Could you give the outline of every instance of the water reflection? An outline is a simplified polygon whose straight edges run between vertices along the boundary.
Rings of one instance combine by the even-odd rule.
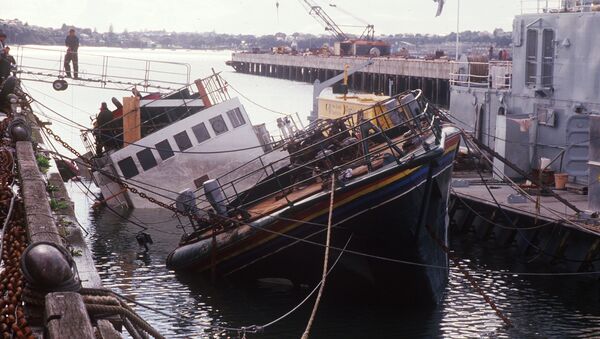
[[[369,338],[474,337],[504,338],[515,337],[596,337],[600,332],[599,285],[597,280],[581,281],[566,277],[529,279],[511,276],[490,276],[476,275],[478,282],[513,322],[515,327],[508,329],[478,293],[473,290],[462,274],[452,271],[443,304],[432,310],[418,310],[367,304],[353,300],[323,298],[310,338]],[[160,210],[136,210],[122,215],[148,225],[154,243],[147,252],[136,243],[135,236],[140,229],[109,211],[89,212],[89,200],[71,183],[69,188],[75,200],[79,219],[90,232],[88,240],[104,285],[163,311],[192,319],[200,323],[234,327],[265,324],[287,312],[301,301],[309,291],[271,282],[265,282],[241,287],[222,282],[215,285],[194,274],[177,275],[165,268],[165,258],[179,241],[181,230],[177,228],[178,222],[169,212]],[[505,250],[483,246],[466,235],[453,240],[452,246],[467,265],[478,265],[495,269],[512,267],[511,249]],[[167,317],[137,306],[137,311],[167,337],[229,337],[174,317]],[[248,335],[249,338],[298,338],[304,329],[312,306],[312,300],[289,317],[267,329],[262,334]]]

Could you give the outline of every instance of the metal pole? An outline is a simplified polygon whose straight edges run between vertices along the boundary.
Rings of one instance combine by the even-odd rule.
[[[460,35],[460,10],[460,0],[457,0],[457,19],[456,46],[456,59],[454,60],[458,61],[459,57],[460,41],[459,35]]]

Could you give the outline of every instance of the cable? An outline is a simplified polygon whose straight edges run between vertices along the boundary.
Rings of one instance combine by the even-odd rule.
[[[562,276],[585,275],[591,275],[600,274],[600,271],[596,272],[574,272],[552,273],[533,273],[525,272],[521,273],[484,270],[473,270],[474,272],[478,272],[486,274],[491,273],[500,275],[543,276]],[[369,258],[401,264],[448,270],[447,266],[432,265],[396,259],[359,252],[357,251],[347,250],[346,252],[356,255]],[[249,223],[243,223],[236,219],[228,218],[224,218],[226,219],[240,225],[247,225],[253,228],[266,232],[279,235],[297,241],[322,247],[323,245],[319,243],[289,235],[284,233],[274,231],[256,226]],[[154,192],[156,194],[174,202],[174,199],[159,194]],[[332,249],[340,251],[340,248],[331,246]],[[132,186],[140,187],[140,186],[132,183]]]
[[[328,266],[329,254],[331,238],[331,233],[332,219],[334,206],[335,184],[336,179],[334,171],[332,172],[331,177],[330,202],[329,206],[328,219],[328,225],[327,229],[325,247],[325,251],[323,261],[323,267],[322,278],[317,296],[310,316],[304,332],[301,338],[304,339],[308,339],[311,328],[318,309],[328,274]]]
[[[441,269],[447,270],[449,268],[445,266],[431,265],[390,258],[349,250],[346,252],[369,258],[409,265]],[[600,272],[576,272],[572,273],[568,272],[558,273],[525,273],[507,272],[484,270],[483,273],[492,273],[506,275],[521,275],[550,276],[588,275],[600,274]],[[253,228],[295,240],[306,243],[322,247],[323,245],[318,243],[286,234],[255,226],[255,225],[243,223],[236,219],[223,217],[223,218],[239,225],[247,225]],[[155,193],[156,194],[174,202],[174,199]],[[342,249],[335,247],[330,247],[338,251]],[[134,184],[131,186],[138,186]]]
[[[510,178],[505,175],[500,171],[489,157],[475,144],[471,144],[475,149],[479,151],[479,153],[492,167],[494,173],[501,177],[503,177],[516,192],[519,192],[531,201],[535,203],[536,201],[531,195],[526,192],[521,188]],[[547,207],[541,204],[541,207],[555,216],[559,219],[567,223],[572,225],[576,228],[586,232],[593,232],[584,226],[578,224],[562,216],[560,212]],[[463,134],[467,136],[467,140],[472,137],[466,134]],[[464,130],[460,129],[464,132]]]
[[[105,207],[120,218],[142,229],[142,231],[151,230],[166,234],[172,235],[176,235],[177,233],[165,231],[157,228],[150,227],[139,219],[137,219],[141,222],[137,222],[129,218],[124,216],[117,211],[109,205],[105,203]],[[75,184],[78,188],[83,193],[87,195],[88,193],[92,195],[94,199],[99,200],[99,197],[96,196],[95,193],[90,190],[86,185],[82,185],[87,191],[87,193],[80,187],[78,183],[74,181]],[[56,150],[55,146],[52,143],[44,131],[44,135],[48,140],[49,144]],[[54,153],[60,157],[63,157],[57,152]]]
[[[323,284],[324,280],[322,279],[304,299],[297,305],[289,311],[278,318],[268,323],[261,326],[262,328],[266,328],[284,319],[294,312],[304,304],[320,287]],[[344,253],[351,240],[353,235],[351,234],[335,261],[329,269],[326,274],[327,277],[333,270],[338,263],[340,259]]]
[[[550,221],[543,224],[530,227],[518,227],[518,228],[506,226],[495,222],[485,217],[479,213],[457,194],[455,190],[451,186],[451,191],[453,192],[455,197],[466,207],[478,217],[482,219],[486,223],[496,226],[500,228],[511,230],[530,230],[542,228],[551,225],[555,223],[554,221]]]
[[[237,327],[230,327],[214,325],[203,323],[198,323],[197,321],[191,320],[186,317],[183,317],[179,314],[176,316],[157,309],[140,302],[134,299],[110,290],[109,292],[134,304],[154,312],[170,318],[174,317],[178,320],[190,324],[219,330],[223,330],[233,332],[260,331],[273,325],[288,317],[303,305],[320,287],[323,283],[323,278],[304,299],[290,310],[281,316],[261,326],[251,325],[253,326]],[[326,275],[330,274],[336,266],[344,253],[352,238],[351,234],[335,261],[327,271]]]
[[[14,192],[13,187],[15,183],[15,175],[14,177],[15,172],[16,164],[13,156],[11,152],[5,149],[3,149],[6,153],[10,155],[12,166],[11,172],[13,177],[11,187],[12,195],[8,211],[4,221],[2,229],[0,232],[0,256],[2,253],[4,240],[5,238],[4,236],[11,218],[12,216],[13,209],[17,194]]]
[[[481,134],[507,143],[525,146],[538,146],[550,148],[555,148],[562,149],[569,148],[575,146],[584,144],[600,139],[600,137],[594,137],[589,139],[574,143],[570,144],[554,145],[548,145],[536,143],[528,142],[522,142],[514,141],[502,138],[498,136],[494,135],[481,131],[479,132]],[[448,119],[457,121],[464,126],[470,127],[472,125],[465,122],[449,112],[438,109],[440,113],[448,117]],[[468,134],[462,127],[456,126],[458,128],[462,130]]]
[[[98,128],[99,135],[109,138],[111,140],[122,142],[126,145],[131,145],[140,147],[146,149],[151,149],[160,152],[170,152],[182,154],[199,155],[221,154],[242,152],[257,149],[263,149],[270,146],[275,147],[283,142],[281,141],[275,141],[255,146],[234,149],[213,151],[185,151],[170,149],[162,149],[157,147],[142,145],[138,143],[125,141],[118,137],[111,134],[103,133]],[[68,118],[40,102],[34,99],[35,103],[40,105],[53,113],[70,122],[82,128],[83,131],[90,131],[89,128],[79,123]],[[182,104],[164,112],[163,114],[175,109],[185,106]],[[69,124],[65,123],[63,124],[67,125]],[[196,114],[201,112],[197,112]]]
[[[249,98],[245,95],[239,91],[233,86],[229,83],[226,84],[239,95],[251,103],[261,108],[270,112],[286,116],[287,116],[291,115],[289,114],[271,109],[260,104],[256,102]]]
[[[484,178],[479,167],[476,166],[476,169],[483,183],[495,204],[500,211],[508,222],[516,229],[518,234],[531,246],[542,253],[548,256],[552,257],[556,259],[563,260],[571,262],[584,263],[589,263],[597,261],[600,261],[600,258],[596,260],[577,260],[568,258],[564,256],[562,257],[546,252],[542,249],[536,245],[531,242],[527,237],[523,235],[514,223],[514,222],[506,213],[500,204],[495,197]],[[466,145],[469,153],[472,153],[467,142]],[[466,135],[465,138],[469,138]]]

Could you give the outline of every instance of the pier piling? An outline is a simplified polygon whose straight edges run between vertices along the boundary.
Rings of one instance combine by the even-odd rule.
[[[368,67],[362,72],[358,72],[349,77],[349,89],[356,91],[381,93],[394,95],[410,89],[422,89],[426,97],[434,103],[444,107],[449,107],[450,89],[449,81],[452,68],[452,63],[446,60],[428,60],[393,58],[374,58],[374,64]],[[268,54],[250,53],[234,53],[229,63],[236,71],[244,73],[311,83],[318,79],[322,82],[344,71],[345,64],[352,67],[365,62],[368,58],[360,57],[326,57],[309,55]],[[389,93],[389,80],[392,80],[392,92]]]

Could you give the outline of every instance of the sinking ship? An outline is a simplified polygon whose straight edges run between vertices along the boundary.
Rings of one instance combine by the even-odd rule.
[[[111,112],[113,119],[83,133],[82,137],[94,165],[92,175],[102,194],[102,202],[112,207],[133,208],[160,208],[152,200],[171,205],[182,192],[200,189],[205,181],[218,177],[259,156],[274,160],[281,156],[271,150],[277,142],[268,131],[266,124],[253,125],[248,114],[238,98],[231,98],[227,90],[227,82],[216,73],[206,78],[197,80],[191,84],[165,94],[153,93],[142,96],[138,91],[122,100],[112,99],[115,107]],[[288,134],[299,128],[293,117],[287,116],[279,119],[277,130]],[[146,196],[142,197],[123,187],[123,181]],[[239,184],[238,189],[245,189],[256,182],[249,178],[245,184]]]
[[[313,285],[321,279],[324,248],[329,211],[332,215],[330,264],[340,259],[330,278],[336,289],[351,289],[355,291],[375,291],[383,296],[399,296],[403,301],[439,302],[448,278],[448,257],[443,248],[447,243],[447,205],[453,162],[460,140],[458,130],[445,124],[439,112],[423,98],[421,91],[416,90],[385,99],[334,119],[317,119],[309,127],[294,134],[273,152],[285,151],[286,156],[271,163],[261,156],[223,177],[203,182],[204,195],[198,194],[188,210],[196,213],[193,229],[184,234],[179,245],[168,257],[166,266],[177,271],[201,272],[231,279],[285,278],[296,284]],[[238,189],[238,184],[250,177],[263,177],[253,186],[245,190]],[[212,208],[194,210],[194,206],[209,201]]]

